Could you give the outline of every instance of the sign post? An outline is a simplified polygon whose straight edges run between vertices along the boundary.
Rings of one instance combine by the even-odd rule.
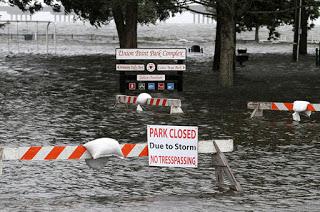
[[[193,126],[175,126],[153,125],[147,125],[147,133],[149,161],[149,166],[174,167],[188,167],[197,168],[198,164],[198,128]]]

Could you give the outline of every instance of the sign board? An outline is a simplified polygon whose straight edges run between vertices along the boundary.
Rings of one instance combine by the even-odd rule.
[[[186,58],[187,50],[184,48],[172,48],[168,49],[146,48],[131,49],[119,48],[121,49],[116,49],[116,60],[185,60]]]
[[[185,71],[186,69],[186,65],[184,64],[158,64],[157,66],[157,70],[160,71]]]
[[[145,69],[145,68],[144,64],[116,64],[116,71],[144,71]]]
[[[198,164],[198,127],[190,126],[176,126],[154,125],[147,125],[147,131],[149,166],[175,167],[191,167],[196,168]]]
[[[171,92],[183,90],[183,72],[186,71],[186,58],[187,50],[184,48],[137,48],[133,49],[123,48],[118,48],[115,50],[116,58],[116,70],[120,76],[119,78],[120,92],[125,93],[128,91],[137,93],[142,92],[162,92],[169,91]]]
[[[165,75],[137,75],[137,81],[165,81]]]

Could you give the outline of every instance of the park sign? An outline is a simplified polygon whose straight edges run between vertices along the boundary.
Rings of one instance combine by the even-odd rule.
[[[198,165],[198,127],[192,126],[177,126],[155,125],[148,125],[147,128],[148,152],[149,162],[149,166],[174,167],[189,167],[196,168]]]
[[[116,59],[119,60],[185,60],[186,58],[186,49],[182,48],[163,49],[151,48],[139,48],[135,49],[116,49]]]
[[[181,91],[183,90],[183,72],[186,71],[186,62],[187,50],[184,48],[118,48],[115,50],[116,60],[116,71],[119,72],[120,78],[119,76],[120,92],[125,93],[128,91],[138,93],[148,92]]]

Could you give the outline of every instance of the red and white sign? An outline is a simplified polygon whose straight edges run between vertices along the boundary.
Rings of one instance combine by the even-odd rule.
[[[165,75],[137,75],[137,81],[165,81]]]
[[[159,49],[154,48],[152,49],[145,48],[131,49],[123,49],[118,48],[120,49],[116,49],[116,59],[119,60],[185,60],[187,52],[185,48]]]
[[[116,71],[144,71],[145,67],[144,68],[144,64],[116,64]]]
[[[186,65],[184,64],[158,64],[157,66],[157,70],[160,71],[185,71],[186,69]]]
[[[149,165],[152,166],[177,167],[191,167],[196,168],[198,164],[198,127],[190,126],[175,126],[153,125],[148,125],[147,128],[148,150],[149,156]]]
[[[136,90],[136,83],[129,83],[128,86],[129,90]]]
[[[158,83],[158,90],[165,90],[165,83]]]

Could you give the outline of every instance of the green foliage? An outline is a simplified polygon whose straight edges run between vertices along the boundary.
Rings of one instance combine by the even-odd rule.
[[[276,39],[281,35],[276,30],[276,28],[282,25],[290,24],[294,24],[295,10],[295,0],[267,0],[239,0],[238,3],[238,7],[241,7],[241,5],[247,5],[244,12],[237,13],[237,31],[239,32],[248,30],[251,31],[255,27],[267,26],[269,32],[269,39]],[[320,2],[316,0],[302,0],[302,7],[306,9],[306,12],[310,20],[316,20],[320,15],[319,10],[320,6]],[[308,27],[310,29],[315,25],[311,23]]]

